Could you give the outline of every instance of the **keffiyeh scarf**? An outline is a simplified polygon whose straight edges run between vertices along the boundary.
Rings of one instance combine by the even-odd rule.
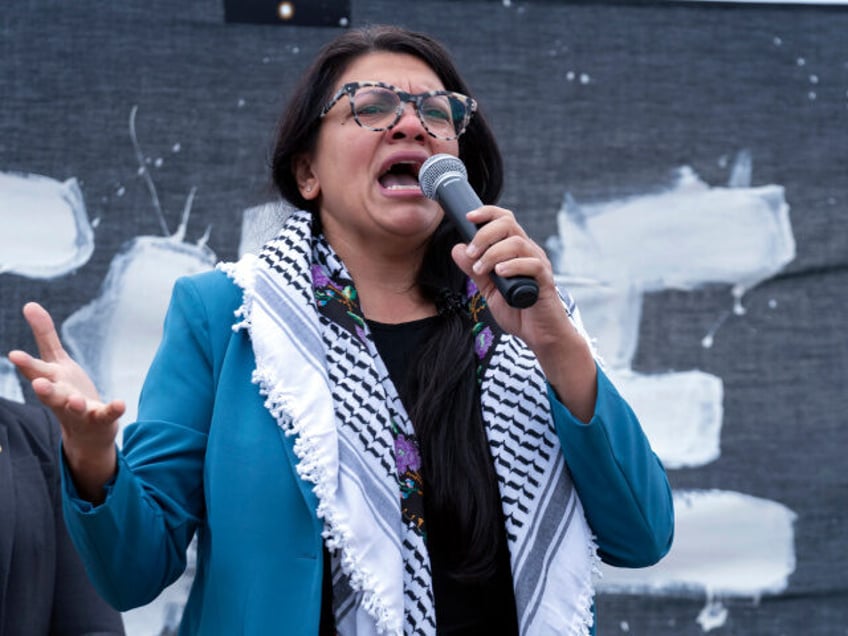
[[[325,544],[332,555],[333,601],[337,629],[340,634],[436,634],[436,623],[430,568],[424,535],[401,511],[408,474],[415,469],[414,430],[362,316],[351,277],[322,235],[314,236],[309,212],[293,212],[276,238],[266,243],[259,255],[246,255],[237,262],[220,266],[245,292],[238,327],[248,329],[256,359],[255,381],[266,398],[266,406],[287,435],[293,436],[298,473],[316,493]],[[587,635],[592,621],[593,574],[597,560],[594,542],[566,467],[552,420],[544,377],[531,351],[518,339],[500,331],[471,283],[467,306],[475,322],[475,348],[479,357],[482,410],[503,508],[521,634]]]

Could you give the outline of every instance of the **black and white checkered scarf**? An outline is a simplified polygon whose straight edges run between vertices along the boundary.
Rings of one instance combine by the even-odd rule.
[[[254,376],[269,409],[287,435],[293,436],[299,476],[310,484],[319,502],[316,513],[324,525],[324,540],[332,555],[334,613],[339,634],[436,634],[436,625],[430,566],[424,538],[402,519],[395,440],[390,431],[393,426],[412,436],[414,431],[361,314],[348,273],[323,236],[313,236],[311,215],[297,211],[288,218],[281,232],[264,246],[259,256],[249,255],[220,267],[245,291],[238,327],[249,330],[257,365]],[[592,622],[593,574],[596,569],[596,548],[567,469],[551,417],[545,379],[531,351],[518,339],[500,331],[485,311],[490,336],[481,376],[482,410],[503,508],[521,634],[586,635]],[[327,295],[316,301],[319,278],[325,292],[328,286],[349,309],[339,321],[320,311]]]

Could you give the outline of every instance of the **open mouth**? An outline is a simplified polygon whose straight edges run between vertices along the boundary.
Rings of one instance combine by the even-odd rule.
[[[413,161],[402,161],[391,164],[385,172],[380,176],[378,180],[382,187],[388,190],[397,191],[413,191],[420,192],[418,177],[418,173],[421,163]]]

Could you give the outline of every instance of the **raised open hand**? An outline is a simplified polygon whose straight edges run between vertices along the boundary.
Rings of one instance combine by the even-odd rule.
[[[30,380],[36,397],[53,411],[62,426],[63,447],[81,494],[92,500],[115,471],[115,440],[118,430],[118,420],[125,410],[124,402],[117,400],[103,403],[93,382],[83,369],[71,358],[62,345],[50,314],[39,304],[31,302],[24,306],[23,313],[32,331],[39,353],[39,359],[21,350],[11,351],[8,356],[23,376]]]

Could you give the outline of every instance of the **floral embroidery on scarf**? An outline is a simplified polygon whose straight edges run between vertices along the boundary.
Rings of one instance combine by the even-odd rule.
[[[423,505],[423,483],[421,475],[421,460],[418,445],[415,438],[401,432],[393,419],[391,432],[394,438],[397,472],[401,495],[401,506],[403,518],[418,534],[426,537],[424,526]]]
[[[352,281],[346,281],[346,284],[338,284],[332,280],[323,266],[319,264],[313,264],[311,269],[315,299],[318,307],[332,318],[356,334],[359,339],[364,342],[368,337],[365,330],[365,322],[360,314],[358,300],[358,295]],[[343,312],[341,316],[339,310]]]
[[[391,432],[394,442],[396,468],[401,500],[401,508],[404,521],[420,535],[425,537],[423,498],[423,482],[421,474],[421,459],[417,441],[414,436],[403,432],[392,417],[391,422]],[[352,281],[334,281],[325,267],[320,264],[313,264],[311,270],[315,300],[320,312],[329,319],[343,326],[358,337],[364,344],[369,338],[365,321],[362,316],[358,301],[358,295]]]
[[[482,382],[482,376],[493,348],[493,344],[500,333],[491,327],[496,324],[489,313],[486,300],[473,281],[469,277],[466,289],[468,314],[473,322],[472,333],[475,353],[479,361],[477,371],[478,382]]]
[[[489,350],[494,340],[494,336],[489,326],[479,322],[474,325],[473,331],[475,352],[479,358],[483,358]]]

